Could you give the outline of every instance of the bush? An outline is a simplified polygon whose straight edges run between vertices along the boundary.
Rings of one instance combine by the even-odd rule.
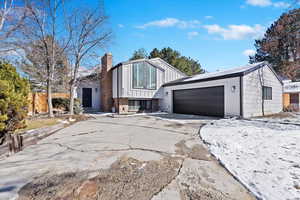
[[[29,83],[26,79],[22,78],[17,72],[15,67],[8,63],[0,61],[0,142],[6,134],[12,134],[17,129],[25,127],[25,119],[27,115],[28,111],[28,103]]]
[[[84,110],[81,104],[81,101],[77,98],[75,98],[74,101],[74,114],[82,114]]]
[[[69,111],[69,107],[70,99],[68,98],[53,98],[52,100],[53,108],[60,109],[65,111]],[[83,109],[81,103],[79,99],[75,98],[74,101],[74,113],[77,114],[81,114],[83,113]]]
[[[52,100],[53,108],[59,109],[67,111],[69,111],[69,102],[70,102],[68,98],[53,98]]]

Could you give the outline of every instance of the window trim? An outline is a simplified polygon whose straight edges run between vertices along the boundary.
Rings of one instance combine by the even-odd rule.
[[[262,99],[265,100],[272,100],[273,98],[273,92],[272,87],[264,86],[262,86]],[[268,94],[268,90],[270,93],[271,94]]]
[[[132,87],[133,89],[144,90],[157,90],[157,69],[156,67],[152,65],[147,62],[143,61],[144,62],[140,62],[132,63],[132,77],[131,79],[132,83]],[[140,63],[147,63],[145,64],[149,65],[155,69],[155,88],[147,88],[139,87],[135,87],[134,81],[135,73],[134,66],[135,64],[139,64]]]

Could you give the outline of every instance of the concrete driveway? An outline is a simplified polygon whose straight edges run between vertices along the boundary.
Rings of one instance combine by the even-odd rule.
[[[202,125],[211,121],[213,119],[180,115],[169,115],[163,114],[155,116],[113,117],[97,115],[93,115],[93,119],[77,123],[54,134],[27,148],[23,151],[13,156],[0,160],[0,199],[40,200],[45,199],[66,200],[70,199],[90,200],[88,199],[119,200],[135,199],[140,200],[152,200],[223,199],[241,199],[245,200],[254,198],[247,191],[212,158],[199,138],[199,129]]]

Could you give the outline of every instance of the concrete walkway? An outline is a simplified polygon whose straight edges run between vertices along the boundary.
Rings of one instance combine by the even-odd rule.
[[[212,119],[187,117],[179,115],[139,116],[114,118],[106,116],[94,115],[94,119],[77,123],[54,134],[27,148],[23,151],[11,157],[0,160],[0,200],[15,199],[27,200],[54,199],[80,199],[85,200],[94,199],[121,200],[125,199],[150,200],[156,200],[219,199],[241,199],[246,200],[254,198],[212,158],[199,138],[198,132],[200,127]]]

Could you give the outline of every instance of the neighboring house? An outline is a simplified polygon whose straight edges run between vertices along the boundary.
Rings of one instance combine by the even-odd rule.
[[[222,117],[227,116],[238,116],[247,117],[260,116],[264,114],[273,114],[282,111],[282,82],[272,68],[267,63],[256,63],[228,70],[202,74],[168,83],[164,85],[164,90],[165,96],[164,101],[164,109],[170,112],[188,114],[192,114],[218,116]]]
[[[284,92],[283,97],[283,104],[284,108],[289,108],[293,110],[299,110],[300,106],[300,97],[299,99],[300,93],[300,82],[293,82],[290,80],[285,80],[283,81],[284,85],[284,89],[283,92]]]
[[[105,54],[102,58],[101,72],[89,82],[89,77],[84,78],[90,83],[88,84],[82,82],[77,89],[78,95],[82,102],[86,101],[84,107],[91,106],[100,111],[126,113],[163,111],[173,113],[191,114],[217,116],[234,116],[251,117],[277,113],[282,111],[282,95],[283,89],[282,82],[272,68],[265,63],[250,64],[243,67],[228,70],[202,74],[188,77],[177,69],[159,58],[135,60],[121,63],[112,67],[112,54]]]

